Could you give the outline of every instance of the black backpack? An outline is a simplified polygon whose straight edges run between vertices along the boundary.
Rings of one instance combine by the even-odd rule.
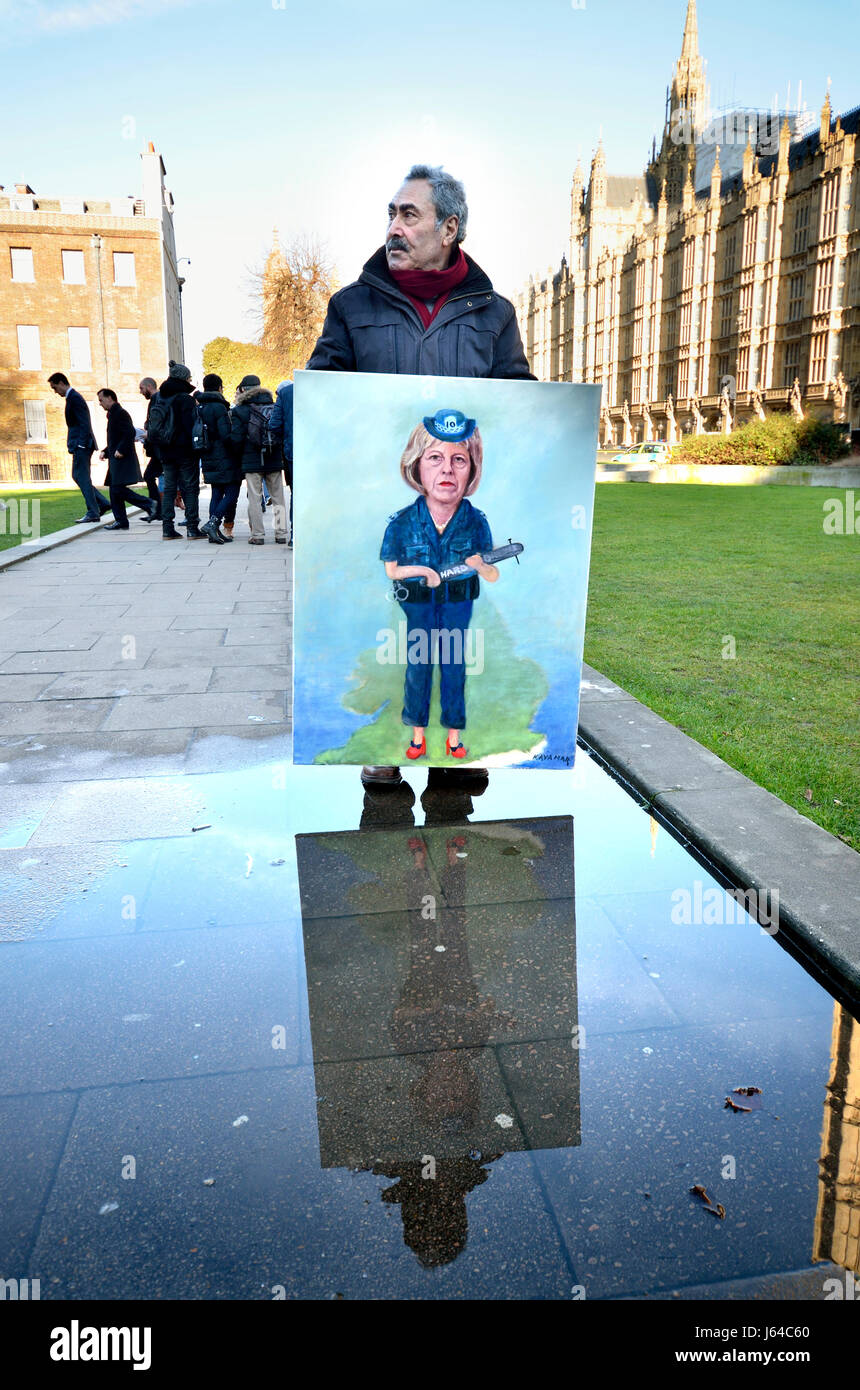
[[[191,445],[195,453],[201,454],[208,453],[210,446],[209,431],[199,403],[194,401],[194,416],[191,429]]]
[[[248,435],[248,442],[252,448],[260,453],[261,462],[267,465],[266,471],[274,471],[280,466],[278,460],[279,446],[269,427],[269,422],[275,402],[263,403],[255,401],[249,404]]]
[[[175,419],[172,407],[172,398],[163,399],[160,395],[155,395],[150,404],[146,428],[146,444],[161,448],[170,445],[174,439],[175,431]]]

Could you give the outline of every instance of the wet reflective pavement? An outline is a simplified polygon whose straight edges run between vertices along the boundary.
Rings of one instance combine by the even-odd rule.
[[[365,795],[356,770],[260,765],[243,772],[33,786],[0,828],[0,987],[5,1003],[0,1054],[0,1277],[41,1279],[41,1298],[432,1298],[534,1299],[680,1297],[824,1298],[824,1280],[860,1265],[860,1030],[850,1010],[834,1002],[773,937],[749,919],[677,842],[581,752],[575,772],[493,772],[481,795],[426,785],[426,773],[410,774],[414,790]],[[703,1184],[712,1207],[689,1189]]]

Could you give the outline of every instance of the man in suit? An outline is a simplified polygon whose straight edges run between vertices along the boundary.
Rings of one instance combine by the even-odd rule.
[[[72,478],[82,493],[86,506],[86,514],[77,520],[78,523],[98,522],[103,514],[111,508],[108,500],[94,488],[91,477],[91,455],[98,446],[93,434],[89,409],[82,395],[72,388],[66,376],[60,372],[55,372],[47,380],[54,392],[65,399],[65,420],[67,427],[67,450],[72,456]]]
[[[156,503],[131,490],[131,484],[142,480],[135,444],[135,427],[130,414],[120,406],[115,392],[109,388],[102,388],[98,393],[98,399],[107,416],[107,446],[98,456],[109,463],[105,482],[109,487],[111,505],[115,520],[105,530],[130,529],[125,504],[147,508],[151,517],[155,515]]]

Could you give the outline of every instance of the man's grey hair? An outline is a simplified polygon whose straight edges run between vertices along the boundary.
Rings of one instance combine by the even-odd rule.
[[[457,245],[465,239],[468,216],[468,208],[463,184],[440,166],[432,166],[417,164],[412,167],[406,177],[406,181],[417,180],[425,180],[430,184],[436,215],[436,223],[437,229],[451,216],[458,217]]]
[[[144,377],[139,381],[139,386],[143,387],[147,386],[157,390],[157,383],[152,377]]]

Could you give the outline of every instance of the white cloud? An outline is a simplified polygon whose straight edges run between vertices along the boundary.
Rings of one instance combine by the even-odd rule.
[[[0,0],[0,18],[5,32],[3,38],[5,43],[25,41],[39,34],[63,34],[109,26],[115,26],[141,19],[148,19],[157,13],[198,3],[200,0],[83,0],[79,3],[69,3],[65,0],[52,3],[48,0]]]

